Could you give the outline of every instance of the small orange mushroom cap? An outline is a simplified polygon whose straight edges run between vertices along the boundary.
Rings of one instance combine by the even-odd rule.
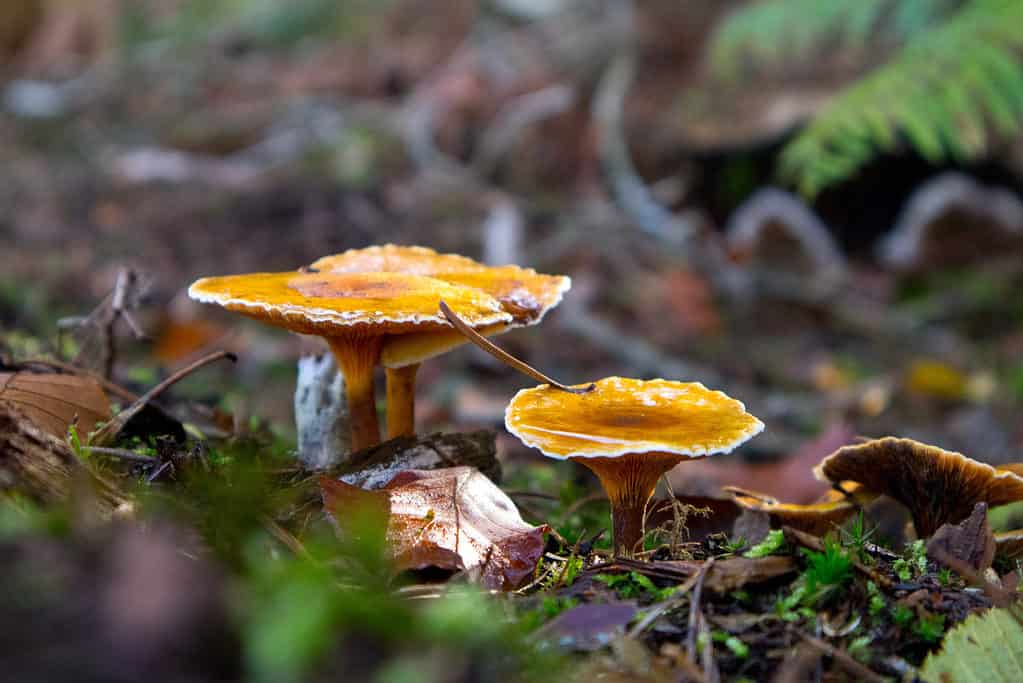
[[[483,326],[508,322],[512,318],[493,297],[477,289],[456,285],[429,277],[399,273],[285,273],[258,273],[204,278],[197,281],[188,289],[190,297],[202,302],[218,304],[225,308],[295,332],[328,337],[332,336],[402,334],[423,330],[451,328],[437,307],[441,298],[473,325]]]
[[[619,377],[610,377],[597,381],[594,391],[578,394],[560,391],[546,385],[520,391],[506,408],[506,428],[527,445],[539,449],[548,456],[556,459],[610,457],[641,453],[663,453],[694,458],[729,452],[763,430],[764,424],[746,411],[743,404],[719,391],[710,390],[700,383],[687,383],[658,379],[646,381]]]
[[[518,392],[506,409],[505,427],[528,446],[535,447],[550,458],[575,460],[597,474],[611,504],[615,552],[633,553],[643,537],[645,506],[655,490],[658,478],[683,460],[729,452],[764,429],[763,422],[746,412],[743,404],[719,391],[711,391],[699,383],[685,383],[659,379],[646,381],[611,376],[596,382],[592,391],[575,394],[544,385]]]

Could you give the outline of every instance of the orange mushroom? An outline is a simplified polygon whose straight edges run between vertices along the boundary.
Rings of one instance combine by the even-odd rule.
[[[764,429],[763,422],[746,412],[743,404],[719,391],[711,391],[699,383],[684,383],[660,379],[645,381],[611,376],[596,382],[593,390],[586,393],[569,393],[545,384],[520,391],[508,405],[505,418],[506,429],[528,446],[538,448],[544,455],[557,459],[570,459],[589,468],[599,479],[611,503],[614,552],[631,555],[643,538],[645,509],[660,476],[682,461],[729,452]]]
[[[484,335],[498,334],[512,328],[538,324],[549,310],[558,304],[571,283],[569,277],[540,274],[533,270],[513,265],[490,267],[463,256],[452,254],[442,254],[425,247],[388,244],[352,250],[319,259],[309,266],[312,271],[338,273],[383,272],[428,276],[451,284],[478,289],[493,297],[510,316],[508,320],[482,325],[470,320],[466,321]],[[421,362],[465,343],[465,337],[448,327],[390,337],[382,344],[381,363],[386,368],[387,388],[387,428],[388,438],[413,434],[415,378]]]
[[[814,470],[816,476],[823,481],[839,482],[847,480],[858,482],[868,491],[889,496],[907,507],[912,517],[918,538],[930,537],[943,523],[956,524],[970,515],[976,503],[984,502],[993,507],[1023,500],[1023,477],[1008,469],[998,469],[960,454],[908,439],[888,437],[842,448],[825,458]]]
[[[805,505],[801,504],[782,503],[772,496],[733,486],[724,487],[725,491],[731,493],[736,504],[743,509],[765,513],[782,525],[786,525],[821,537],[835,526],[839,525],[859,510],[863,504],[873,500],[877,496],[864,490],[861,485],[854,482],[843,482],[841,486],[843,491],[831,490],[815,503]]]
[[[480,290],[424,276],[400,273],[343,273],[285,272],[281,273],[261,273],[205,278],[197,281],[189,288],[189,295],[198,301],[217,304],[225,308],[291,331],[324,337],[330,347],[345,378],[352,425],[352,448],[359,450],[378,443],[380,438],[373,388],[373,370],[380,362],[382,350],[387,340],[401,335],[450,329],[450,325],[437,308],[442,298],[474,326],[483,327],[511,322],[512,316],[503,309],[497,300]]]

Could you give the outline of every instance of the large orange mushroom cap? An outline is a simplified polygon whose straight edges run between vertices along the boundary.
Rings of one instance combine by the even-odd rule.
[[[929,537],[944,523],[956,524],[969,516],[977,502],[984,502],[993,507],[1023,500],[1023,477],[1009,469],[998,469],[960,454],[908,439],[888,437],[841,448],[825,458],[814,470],[816,476],[823,481],[837,482],[847,480],[858,482],[868,491],[888,495],[909,508],[919,538]]]
[[[612,376],[596,382],[593,391],[578,394],[561,391],[546,385],[520,391],[506,408],[505,427],[528,446],[534,447],[550,458],[575,460],[597,474],[612,505],[615,551],[631,554],[642,538],[644,510],[660,476],[684,460],[729,452],[764,429],[763,422],[746,412],[743,404],[719,391],[710,390],[699,383],[686,383],[659,379],[646,381]]]
[[[511,317],[494,298],[477,289],[455,285],[429,277],[399,273],[259,273],[203,278],[195,282],[189,289],[189,295],[198,301],[217,304],[228,309],[299,333],[330,336],[402,334],[425,330],[450,329],[450,325],[438,310],[439,300],[444,300],[474,325],[489,325],[511,321]]]
[[[400,273],[374,273],[287,272],[283,273],[260,273],[204,278],[192,284],[188,295],[199,301],[216,304],[270,324],[297,332],[325,337],[345,377],[352,424],[352,446],[357,450],[374,445],[380,438],[373,389],[373,370],[379,364],[385,339],[416,332],[450,329],[450,325],[439,310],[439,301],[444,300],[471,324],[481,326],[508,323],[512,317],[497,300],[480,290],[453,284],[425,276]]]

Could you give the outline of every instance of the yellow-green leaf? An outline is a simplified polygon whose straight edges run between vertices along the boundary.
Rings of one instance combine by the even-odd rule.
[[[1019,615],[1015,615],[1008,609],[992,609],[984,613],[970,616],[947,634],[941,650],[928,656],[920,672],[923,679],[929,683],[982,681],[986,683],[1015,683],[1023,680],[1023,629]]]

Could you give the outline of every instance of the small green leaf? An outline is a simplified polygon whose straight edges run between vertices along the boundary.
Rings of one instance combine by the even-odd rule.
[[[745,553],[744,557],[755,559],[765,557],[778,552],[784,544],[784,533],[780,530],[770,530],[765,539]]]

